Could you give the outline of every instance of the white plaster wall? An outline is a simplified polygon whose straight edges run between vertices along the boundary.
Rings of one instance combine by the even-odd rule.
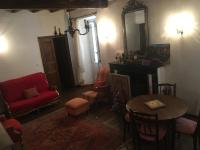
[[[124,51],[123,38],[123,31],[121,17],[122,10],[125,5],[127,1],[128,0],[116,0],[114,1],[109,3],[109,7],[107,8],[102,9],[98,9],[97,18],[97,26],[99,29],[99,21],[100,23],[101,19],[106,18],[112,21],[113,24],[116,29],[116,36],[115,41],[114,41],[111,43],[101,43],[101,40],[100,43],[100,48],[101,60],[103,65],[108,65],[108,63],[114,61],[116,54],[117,53],[121,53]]]
[[[149,23],[150,43],[154,44],[157,43],[170,43],[171,49],[171,61],[169,65],[163,67],[158,70],[159,82],[168,82],[177,84],[177,96],[181,98],[188,104],[189,108],[188,112],[193,114],[197,114],[200,109],[200,71],[199,67],[200,63],[200,33],[199,29],[200,21],[200,9],[199,11],[200,1],[198,0],[144,0],[145,3],[148,7],[149,15]],[[111,19],[116,28],[117,33],[116,40],[112,43],[102,44],[100,40],[101,59],[103,64],[107,64],[114,60],[115,54],[123,51],[123,32],[122,27],[121,16],[122,8],[126,5],[127,0],[115,0],[109,4],[108,8],[101,9],[97,9],[97,23],[99,26],[99,20],[105,17]],[[170,38],[165,36],[165,27],[168,16],[183,11],[187,11],[191,12],[194,16],[195,20],[197,24],[197,28],[195,32],[192,36],[188,37],[178,38]],[[82,14],[78,13],[76,14]]]
[[[199,70],[200,60],[199,58],[200,54],[200,42],[199,27],[200,21],[199,10],[198,6],[200,5],[200,1],[196,0],[192,0],[188,1],[184,0],[167,0],[169,1],[161,0],[159,2],[156,0],[146,0],[145,3],[147,4],[149,12],[149,23],[150,39],[150,43],[171,43],[171,63],[167,66],[163,67],[158,70],[159,78],[159,82],[171,82],[177,84],[177,96],[181,98],[188,104],[189,108],[188,112],[193,114],[197,114],[200,109],[200,68]],[[194,15],[195,21],[197,24],[197,28],[195,29],[195,33],[187,37],[183,35],[183,37],[173,38],[166,37],[164,30],[166,23],[167,18],[175,13],[184,12],[182,11],[186,11],[191,13]]]
[[[5,36],[8,42],[9,47],[7,53],[3,54],[0,54],[0,81],[2,81],[10,79],[24,75],[40,71],[43,71],[43,67],[41,59],[39,47],[37,39],[38,36],[44,36],[53,35],[54,31],[54,26],[61,28],[61,32],[64,33],[65,27],[64,11],[63,10],[52,13],[46,10],[40,11],[36,13],[32,13],[28,11],[24,10],[16,13],[10,13],[6,11],[0,10],[0,35]]]
[[[187,103],[189,107],[188,112],[193,114],[197,114],[200,109],[200,71],[199,67],[200,63],[200,33],[199,28],[200,20],[199,11],[200,1],[196,0],[159,0],[145,0],[145,4],[148,6],[149,16],[149,23],[150,43],[154,44],[157,43],[170,43],[171,47],[171,63],[168,65],[159,69],[158,72],[159,78],[159,82],[177,83],[177,96],[183,99]],[[115,55],[118,51],[123,50],[123,35],[121,21],[121,12],[123,7],[126,3],[126,1],[117,0],[110,4],[108,8],[103,9],[99,9],[97,16],[98,20],[105,16],[111,19],[116,26],[117,32],[117,37],[115,42],[111,44],[104,45],[100,45],[102,62],[106,64],[112,61]],[[165,27],[168,16],[182,11],[186,11],[191,12],[194,16],[195,20],[197,24],[197,28],[195,32],[192,36],[180,38],[170,38],[165,36]]]

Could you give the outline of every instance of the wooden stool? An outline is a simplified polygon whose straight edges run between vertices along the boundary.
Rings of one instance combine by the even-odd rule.
[[[74,98],[65,103],[66,110],[69,115],[76,116],[81,115],[79,114],[84,113],[88,111],[89,109],[89,103],[86,99],[80,98]]]

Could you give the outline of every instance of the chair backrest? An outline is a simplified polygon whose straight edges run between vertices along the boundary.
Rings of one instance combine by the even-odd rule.
[[[163,84],[158,84],[158,94],[165,95],[177,96],[176,95],[176,84],[162,83]]]
[[[109,76],[109,72],[110,72],[109,68],[105,66],[101,66],[103,67],[99,67],[101,68],[98,70],[96,79],[94,83],[94,85],[95,87],[102,86],[106,85],[108,81]]]
[[[197,127],[195,132],[196,134],[200,134],[200,113],[199,111],[197,123]]]
[[[114,109],[113,107],[114,110],[119,112],[122,116],[123,117],[126,113],[127,112],[126,107],[126,101],[124,93],[126,93],[121,90],[122,89],[114,89],[116,90],[112,91],[113,103],[114,103],[113,105]]]
[[[133,139],[137,140],[138,145],[137,146],[141,147],[141,143],[140,145],[141,139],[146,140],[147,140],[150,138],[154,140],[150,140],[156,142],[156,146],[158,150],[159,148],[159,126],[158,115],[156,114],[148,114],[136,112],[131,111],[130,115],[131,117],[133,133]]]
[[[116,90],[117,91],[119,92],[117,93],[122,93],[119,95],[123,96],[123,101],[124,99],[125,103],[131,98],[130,82],[130,79],[128,75],[124,75],[116,74],[111,73],[110,77],[111,81],[111,88],[114,94]]]
[[[110,71],[108,67],[104,66],[100,67],[97,73],[96,81],[97,80],[107,80],[109,72]]]
[[[133,124],[133,126],[136,134],[137,133],[139,134],[137,135],[152,136],[156,138],[158,138],[159,131],[158,126],[159,128],[158,115],[156,114],[147,114],[143,113],[135,112],[132,111],[131,113],[131,117]]]

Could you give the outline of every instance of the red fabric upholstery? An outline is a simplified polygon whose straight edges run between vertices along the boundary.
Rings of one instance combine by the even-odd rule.
[[[15,102],[9,103],[11,111],[13,112],[17,112],[19,110],[23,110],[24,108],[26,109],[30,107],[31,108],[36,108],[41,105],[45,104],[54,100],[54,97],[55,99],[58,95],[59,94],[55,91],[46,91],[42,93],[41,92],[39,96],[30,98],[31,99],[23,99],[19,101]]]
[[[28,99],[39,95],[39,93],[36,88],[32,88],[28,89],[25,89],[24,92],[24,97]]]
[[[197,122],[195,122],[195,121],[182,117],[176,120],[176,131],[182,133],[186,134],[193,135],[197,127]]]
[[[97,97],[98,93],[95,91],[85,91],[87,92],[83,92],[82,94],[84,98],[88,100],[90,104],[94,103]]]
[[[48,83],[46,79],[45,74],[40,72],[41,73],[37,73],[29,75],[19,78],[6,81],[0,83],[0,90],[1,90],[4,97],[7,102],[14,102],[20,100],[18,99],[23,99],[23,93],[24,89],[28,89],[31,88],[36,87],[39,92],[42,92],[48,90]]]
[[[94,88],[99,88],[97,87],[105,86],[106,85],[108,80],[109,68],[104,66],[100,68],[97,74],[97,77],[94,83]]]
[[[76,116],[89,110],[89,103],[86,99],[80,98],[74,98],[65,103],[65,106],[68,114],[75,116]]]
[[[20,122],[15,119],[9,119],[5,118],[5,119],[2,123],[3,127],[4,127],[14,143],[22,143],[22,132],[23,128]],[[4,115],[0,115],[2,116],[6,117]]]
[[[23,77],[10,80],[6,81],[0,83],[0,89],[5,100],[8,104],[12,113],[20,112],[24,112],[23,113],[39,106],[45,104],[54,100],[58,95],[57,91],[55,90],[50,90],[49,87],[48,82],[44,73],[40,72],[38,73],[37,73],[29,75]],[[25,98],[24,94],[24,90],[30,89],[32,88],[36,88],[36,91],[37,89],[39,95],[37,97],[37,95],[33,97],[29,98]]]
[[[156,141],[156,137],[155,136],[151,136],[140,134],[140,138],[144,139],[144,140],[152,142]],[[162,128],[159,128],[159,134],[158,139],[159,141],[163,139],[166,134],[166,129]],[[151,132],[156,132],[154,128],[151,128]],[[141,127],[141,130],[144,130],[145,129]],[[141,131],[143,132],[145,131]]]
[[[5,121],[4,120],[3,125],[5,129],[12,128],[13,128],[19,132],[22,133],[22,126],[20,122],[15,119],[9,119]]]

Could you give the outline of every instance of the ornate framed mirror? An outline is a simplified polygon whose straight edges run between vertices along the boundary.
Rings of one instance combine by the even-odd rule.
[[[124,48],[125,52],[128,52],[132,51],[132,52],[140,50],[143,51],[145,51],[149,44],[148,31],[148,12],[147,8],[144,4],[139,2],[136,0],[129,0],[127,4],[123,9],[122,14],[122,21],[124,32]]]

